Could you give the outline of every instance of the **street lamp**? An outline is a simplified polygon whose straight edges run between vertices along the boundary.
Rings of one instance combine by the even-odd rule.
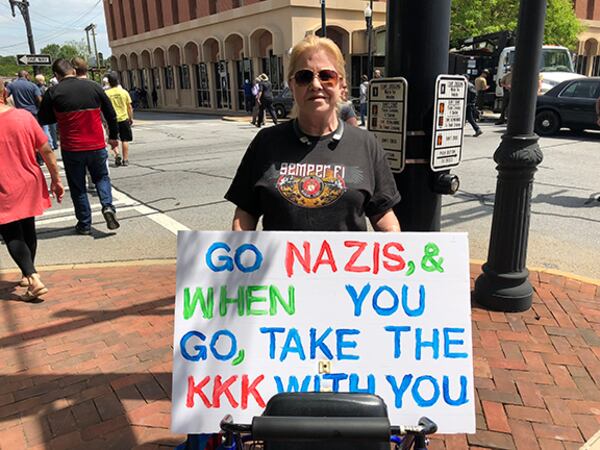
[[[326,37],[326,0],[320,0],[321,10],[321,37]]]
[[[494,155],[494,159],[497,163],[498,177],[487,263],[482,266],[483,272],[476,280],[474,292],[478,304],[493,310],[508,312],[526,311],[532,306],[533,289],[529,281],[526,263],[533,176],[543,157],[534,128],[535,111],[538,85],[538,69],[541,58],[546,10],[546,0],[521,0],[520,5],[515,62],[513,69],[511,98],[507,131]]]
[[[372,46],[371,42],[372,30],[372,0],[370,0],[370,4],[365,7],[364,14],[365,19],[366,23],[368,60],[367,61],[367,75],[369,80],[373,79],[372,78]]]

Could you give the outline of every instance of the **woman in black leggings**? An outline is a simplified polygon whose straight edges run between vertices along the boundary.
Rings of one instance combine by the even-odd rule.
[[[35,226],[35,217],[51,206],[48,189],[44,175],[36,160],[36,148],[38,149],[50,173],[51,179],[51,191],[59,203],[62,199],[64,191],[59,174],[55,156],[42,129],[32,115],[24,109],[16,109],[0,104],[0,186],[0,234],[11,256],[21,271],[23,277],[20,284],[28,289],[21,298],[29,301],[38,298],[48,292],[35,268],[34,263],[37,247],[37,240]]]
[[[36,273],[34,263],[37,247],[37,240],[34,217],[30,217],[5,224],[0,224],[0,235],[6,246],[10,255],[21,271],[23,275],[23,279],[20,284],[27,288],[29,284],[27,277]]]

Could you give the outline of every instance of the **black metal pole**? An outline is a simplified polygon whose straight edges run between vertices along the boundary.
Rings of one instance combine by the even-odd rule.
[[[387,0],[387,13],[386,76],[404,76],[408,82],[408,104],[406,155],[407,163],[402,173],[394,175],[402,200],[394,210],[404,231],[439,231],[441,224],[441,195],[433,191],[433,186],[436,175],[430,169],[430,158],[432,139],[433,106],[436,79],[439,74],[447,73],[451,0],[416,1],[412,0]]]
[[[367,65],[367,75],[369,80],[371,80],[373,76],[373,61],[372,42],[373,16],[372,18],[373,12],[373,0],[370,0],[370,4],[369,7],[371,11],[371,17],[366,17],[367,35],[368,56]]]
[[[31,55],[36,53],[31,24],[29,13],[29,4],[28,0],[17,1],[15,0],[9,0],[13,11],[13,18],[14,16],[14,6],[18,7],[21,14],[25,23],[28,42],[29,48]],[[41,72],[39,66],[32,66],[35,75]]]
[[[497,163],[498,177],[488,256],[488,260],[483,266],[483,272],[475,282],[475,297],[479,304],[493,310],[504,311],[524,311],[530,308],[532,303],[533,289],[529,281],[526,262],[533,177],[543,157],[537,138],[533,131],[538,82],[538,74],[543,40],[546,0],[521,0],[517,38],[515,62],[513,66],[511,100],[509,106],[508,129],[493,157]]]
[[[321,37],[326,37],[327,33],[326,32],[326,0],[320,0],[321,8]]]

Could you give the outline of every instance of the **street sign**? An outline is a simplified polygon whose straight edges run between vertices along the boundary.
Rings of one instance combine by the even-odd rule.
[[[48,66],[52,66],[52,60],[50,55],[32,55],[18,54],[16,57],[18,65],[25,65]]]
[[[432,171],[442,171],[459,165],[462,154],[463,139],[466,110],[467,83],[464,77],[459,75],[439,75],[436,81],[436,91],[434,103],[435,107],[432,147],[430,163]]]
[[[385,151],[392,172],[399,173],[405,168],[405,144],[406,140],[407,92],[408,85],[406,79],[399,77],[374,79],[369,82],[368,130],[373,132]]]

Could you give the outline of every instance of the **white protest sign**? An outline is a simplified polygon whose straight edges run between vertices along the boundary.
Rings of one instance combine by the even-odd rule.
[[[381,396],[387,403],[391,424],[412,426],[424,415],[438,423],[440,433],[475,432],[475,424],[468,247],[467,235],[463,233],[257,232],[185,232],[178,233],[177,286],[175,316],[172,406],[172,430],[178,433],[215,432],[224,415],[231,414],[236,422],[250,423],[253,416],[261,414],[267,401],[277,392],[308,391],[370,392]],[[329,361],[330,373],[319,373],[319,362]]]

